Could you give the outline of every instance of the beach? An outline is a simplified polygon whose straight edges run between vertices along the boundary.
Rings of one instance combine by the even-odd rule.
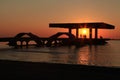
[[[40,79],[49,80],[67,80],[71,79],[74,80],[79,79],[77,80],[81,79],[84,80],[88,79],[103,80],[109,80],[107,79],[113,80],[114,78],[114,80],[118,79],[119,80],[120,78],[119,73],[120,75],[120,68],[106,67],[89,66],[83,65],[64,64],[50,63],[33,62],[14,61],[4,60],[0,60],[0,73],[1,77],[0,78],[1,80],[10,79],[16,79],[14,80],[21,79],[30,79],[34,80],[37,79],[42,80]]]
[[[56,80],[70,80],[68,79],[77,80],[77,79],[84,80],[92,79],[99,80],[106,80],[110,79],[111,80],[120,79],[120,73],[119,48],[119,41],[114,40],[110,40],[107,45],[90,46],[86,46],[79,48],[71,47],[59,47],[47,48],[43,47],[39,48],[17,49],[14,49],[4,44],[1,44],[0,49],[0,76],[1,74],[0,80],[12,79],[16,80],[21,79],[27,79],[37,80],[35,79],[42,80],[51,80],[49,79]]]

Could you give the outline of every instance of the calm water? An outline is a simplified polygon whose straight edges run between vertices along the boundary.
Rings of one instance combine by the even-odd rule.
[[[0,59],[5,60],[13,60],[22,61],[39,62],[44,62],[57,63],[74,64],[92,65],[101,66],[109,66],[120,67],[120,41],[114,40],[112,40],[108,42],[109,43],[105,45],[93,46],[85,46],[81,48],[77,48],[73,46],[71,47],[51,47],[53,48],[47,47],[36,48],[20,49],[14,49],[10,47],[8,45],[4,45],[7,43],[0,43]]]

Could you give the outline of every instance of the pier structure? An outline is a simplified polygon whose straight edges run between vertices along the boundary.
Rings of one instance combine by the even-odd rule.
[[[93,34],[92,33],[92,29],[95,29],[95,39],[98,39],[98,29],[112,29],[116,28],[112,25],[106,23],[100,22],[96,22],[94,23],[51,23],[50,22],[49,27],[54,28],[64,28],[68,29],[68,33],[72,34],[72,29],[76,29],[76,38],[80,37],[79,36],[79,29],[85,28],[89,28],[89,39],[92,39]]]
[[[33,41],[37,44],[35,45],[39,47],[43,44],[40,38],[38,38],[40,37],[31,33],[18,33],[17,35],[10,39],[9,39],[8,43],[9,41],[8,45],[10,46],[14,46],[16,48],[20,47],[23,48],[21,47],[26,46],[27,49],[29,45],[30,46],[29,42],[32,41]],[[26,35],[27,35],[29,37],[22,37]],[[25,44],[22,43],[25,42]],[[17,43],[20,42],[19,44]]]
[[[0,38],[0,42],[8,42],[8,45],[11,46],[15,47],[16,48],[23,48],[24,45],[27,49],[30,44],[31,46],[30,41],[34,41],[36,43],[33,45],[32,43],[32,46],[37,46],[38,47],[45,46],[49,47],[54,46],[62,46],[66,45],[69,46],[73,45],[78,46],[82,46],[88,44],[92,45],[95,44],[95,45],[98,44],[103,44],[107,42],[105,41],[110,39],[104,39],[106,38],[99,39],[98,36],[98,29],[112,29],[116,28],[112,25],[105,23],[101,22],[98,22],[94,23],[51,23],[50,22],[49,27],[54,28],[64,28],[68,29],[68,32],[57,32],[57,33],[52,35],[52,36],[46,38],[44,37],[40,37],[32,33],[25,33],[27,32],[23,33],[25,32],[21,33],[18,33],[16,36],[12,37]],[[79,38],[79,29],[83,29],[81,28],[88,28],[89,30],[89,38]],[[66,35],[69,37],[67,38],[60,38],[58,37],[62,35]],[[92,38],[93,34],[92,33],[92,29],[95,29],[94,35],[95,33],[95,38]],[[72,29],[76,29],[76,35],[72,34]],[[25,35],[30,36],[28,37],[22,37]],[[20,42],[19,44],[17,43]],[[25,44],[22,43],[24,42]]]
[[[34,46],[38,47],[47,46],[47,47],[56,46],[68,45],[72,43],[70,41],[75,39],[75,36],[72,34],[70,34],[66,32],[59,32],[49,37],[40,37],[32,33],[28,33],[22,32],[23,33],[18,33],[16,36],[12,37],[8,37],[0,38],[0,42],[8,42],[9,47],[10,46],[13,46],[15,48],[21,48],[25,47],[28,48],[30,46]],[[70,38],[57,38],[62,35],[66,35]],[[35,43],[30,44],[30,41],[33,41]],[[24,36],[28,36],[29,37],[24,37]]]

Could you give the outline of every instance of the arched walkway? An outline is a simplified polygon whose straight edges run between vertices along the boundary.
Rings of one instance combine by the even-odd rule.
[[[28,46],[28,42],[31,40],[35,41],[37,45],[37,46],[41,46],[42,44],[42,43],[39,37],[31,33],[20,33],[18,34],[10,41],[9,40],[9,45],[12,46],[17,46],[17,41],[20,41],[22,45],[23,40],[24,41],[25,41]],[[23,39],[21,38],[25,35],[29,36],[30,40],[28,39]]]
[[[67,35],[70,39],[74,39],[76,37],[74,35],[66,32],[59,32],[49,37],[50,38],[54,38],[52,39],[57,38],[62,35]]]
[[[51,36],[50,35],[48,42],[46,44],[47,46],[51,46],[53,43],[56,44],[61,42],[62,41],[58,41],[57,38],[63,35],[67,35],[69,37],[69,41],[70,39],[71,41],[75,39],[75,36],[72,34],[65,32],[59,32],[55,34]]]

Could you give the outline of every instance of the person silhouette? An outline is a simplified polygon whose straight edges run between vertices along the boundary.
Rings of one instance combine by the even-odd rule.
[[[100,39],[103,39],[102,35],[101,37],[100,35]]]

